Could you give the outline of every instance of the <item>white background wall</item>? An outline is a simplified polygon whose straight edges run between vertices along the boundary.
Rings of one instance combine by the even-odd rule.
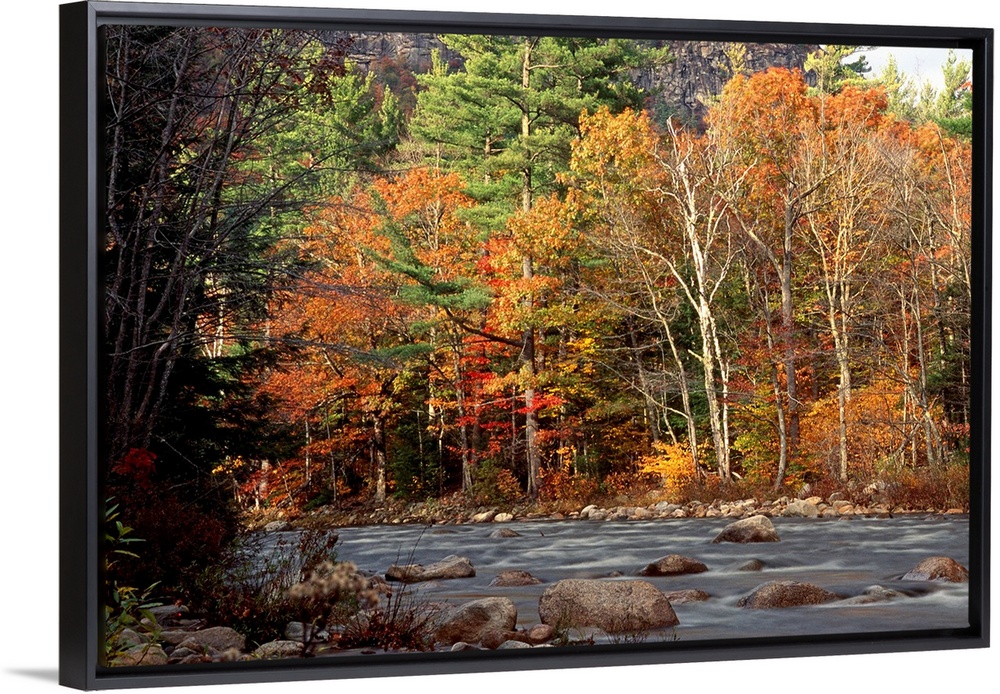
[[[0,411],[0,688],[7,692],[54,691],[57,687],[57,388],[57,251],[58,127],[57,0],[13,0],[2,5],[0,105],[0,201]],[[245,692],[326,692],[351,685],[370,692],[404,689],[414,692],[463,690],[478,692],[628,692],[650,690],[696,692],[767,691],[907,692],[986,691],[995,684],[1000,660],[992,650],[858,656],[817,657],[761,661],[621,667],[576,670],[394,678],[348,683],[318,682],[243,686]],[[218,0],[218,4],[264,4],[290,6],[353,7],[760,20],[997,27],[997,5],[970,0],[883,0],[879,2],[811,2],[804,0],[669,2],[661,0],[513,0],[482,6],[467,0],[353,0],[248,0],[242,3]],[[188,688],[179,691],[234,691],[228,688]]]

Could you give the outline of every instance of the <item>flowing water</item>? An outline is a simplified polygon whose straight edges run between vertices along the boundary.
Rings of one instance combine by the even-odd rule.
[[[748,544],[710,542],[731,519],[669,519],[621,522],[545,521],[424,527],[413,525],[352,527],[339,529],[338,560],[354,562],[363,572],[383,575],[391,564],[419,563],[426,565],[453,554],[469,558],[476,570],[476,577],[414,584],[409,588],[421,598],[451,605],[488,596],[508,596],[517,606],[519,628],[538,624],[538,599],[548,585],[565,578],[635,579],[645,565],[668,554],[681,554],[707,564],[708,572],[680,576],[641,577],[665,591],[697,588],[711,595],[708,601],[674,604],[680,624],[658,637],[684,640],[963,628],[968,626],[968,584],[903,581],[899,578],[928,556],[947,556],[968,567],[968,518],[960,515],[883,519],[772,519],[781,542]],[[812,583],[842,596],[856,596],[875,584],[907,593],[908,597],[862,605],[831,603],[820,606],[765,610],[740,609],[736,602],[759,585],[777,579]],[[523,587],[490,587],[491,581],[504,570],[526,570],[544,583]],[[753,558],[763,561],[764,569],[755,573],[737,569]],[[489,535],[502,526],[517,531],[520,537],[496,538]]]

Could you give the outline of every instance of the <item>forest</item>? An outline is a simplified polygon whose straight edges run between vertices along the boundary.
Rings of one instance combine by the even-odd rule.
[[[327,32],[111,26],[106,34],[103,455],[107,498],[148,545],[142,550],[151,576],[175,582],[181,569],[221,549],[245,514],[281,511],[289,518],[326,506],[437,499],[452,495],[476,505],[588,501],[652,489],[669,499],[794,494],[805,484],[830,489],[882,484],[946,487],[952,505],[968,497],[971,269],[971,81],[969,63],[951,55],[941,90],[917,84],[892,64],[873,75],[858,47],[816,45],[801,68],[749,69],[746,43],[722,46],[722,91],[704,97],[695,115],[667,102],[647,76],[676,58],[667,42],[588,38],[474,35],[441,35],[421,67],[388,55],[361,64],[353,58],[358,37]]]

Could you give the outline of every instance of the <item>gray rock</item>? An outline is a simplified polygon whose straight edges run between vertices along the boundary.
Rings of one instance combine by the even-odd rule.
[[[654,514],[646,508],[642,507],[637,507],[632,511],[631,516],[632,518],[638,520],[643,520],[652,518]]]
[[[513,514],[509,513],[498,513],[493,520],[494,523],[500,523],[511,522],[514,518]]]
[[[116,641],[116,646],[122,650],[126,650],[136,646],[144,645],[149,642],[148,638],[131,629],[125,628],[120,633]]]
[[[497,514],[497,510],[492,510],[480,513],[479,513],[472,516],[472,522],[477,523],[492,522]]]
[[[542,622],[558,629],[565,628],[597,627],[608,633],[632,632],[676,625],[678,620],[669,602],[662,592],[649,582],[637,580],[623,581],[611,581],[584,579],[567,579],[556,583],[545,590],[539,601],[539,612]]]
[[[939,556],[925,559],[903,576],[901,580],[914,581],[935,581],[959,583],[968,582],[969,578],[968,570],[959,563],[948,557]]]
[[[173,630],[164,630],[159,633],[158,638],[161,642],[175,646],[177,646],[192,636],[193,632],[189,631]]]
[[[598,506],[591,504],[582,509],[579,514],[579,517],[584,519],[588,518],[593,511],[597,510]]]
[[[520,570],[508,570],[498,574],[490,584],[492,587],[513,587],[542,584],[541,580],[535,577],[526,571]]]
[[[193,652],[201,654],[206,654],[213,655],[218,653],[218,650],[204,645],[194,637],[190,636],[179,643],[175,650],[180,650]]]
[[[528,642],[535,645],[547,642],[553,639],[555,635],[555,630],[553,626],[545,624],[540,624],[533,627],[526,632],[525,636]]]
[[[664,593],[671,605],[688,603],[706,601],[710,598],[709,594],[703,591],[695,589],[688,589],[684,590],[670,591]]]
[[[468,558],[452,555],[427,566],[416,564],[400,566],[394,565],[390,566],[386,573],[386,580],[410,583],[442,579],[466,578],[475,576],[475,570]]]
[[[763,570],[765,564],[761,559],[754,558],[740,565],[737,569],[738,571],[749,572],[757,572]]]
[[[457,651],[480,650],[475,646],[468,643],[459,641],[451,646],[450,651]]]
[[[589,513],[588,518],[590,520],[601,521],[605,520],[608,516],[608,512],[603,509],[595,509]]]
[[[228,627],[219,626],[187,633],[187,636],[195,641],[206,649],[212,649],[222,652],[232,649],[243,651],[247,639],[243,635]]]
[[[748,595],[740,599],[737,603],[739,607],[754,609],[772,609],[821,604],[837,600],[841,597],[812,584],[789,581],[773,581],[761,585],[756,588]]]
[[[447,644],[452,644],[462,641],[470,643],[479,643],[489,632],[505,632],[513,630],[516,626],[517,614],[516,608],[510,599],[501,597],[492,597],[473,601],[459,605],[446,612],[441,619],[435,635],[437,641]]]
[[[840,604],[851,605],[861,605],[881,602],[885,602],[902,597],[906,597],[904,593],[878,585],[874,585],[865,589],[861,595],[846,599]]]
[[[491,538],[508,538],[519,537],[522,535],[510,528],[504,527],[493,531],[490,535]]]
[[[303,642],[294,640],[278,640],[265,643],[260,646],[252,652],[251,656],[256,659],[278,659],[302,657]]]
[[[496,648],[496,650],[520,649],[531,648],[533,647],[529,644],[521,641],[511,639],[505,641]]]
[[[707,566],[701,562],[678,554],[672,554],[667,556],[660,558],[649,564],[639,572],[639,575],[646,576],[656,576],[677,575],[699,573],[707,571]]]
[[[185,665],[189,664],[198,663],[212,662],[212,658],[203,654],[191,653],[180,658],[177,662],[177,664]]]
[[[112,660],[110,664],[113,667],[133,666],[140,665],[146,666],[151,665],[166,665],[168,662],[168,657],[161,647],[155,644],[147,644],[132,647]]]
[[[179,619],[190,611],[185,605],[163,605],[150,608],[148,610],[159,624],[173,619]]]
[[[817,506],[809,501],[801,500],[794,500],[789,503],[781,515],[788,517],[798,517],[815,518],[819,516],[819,510]]]
[[[269,523],[264,526],[263,531],[269,533],[286,531],[291,529],[291,524],[287,521],[277,520]]]
[[[169,655],[171,661],[180,660],[192,655],[204,656],[204,653],[187,648],[177,646]]]
[[[712,543],[728,542],[741,543],[774,542],[781,541],[770,519],[761,515],[756,515],[728,524],[715,538]]]

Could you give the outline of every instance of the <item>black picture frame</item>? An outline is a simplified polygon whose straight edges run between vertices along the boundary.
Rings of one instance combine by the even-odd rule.
[[[992,209],[993,29],[891,26],[536,15],[104,2],[78,2],[60,6],[60,367],[60,616],[59,633],[60,683],[74,688],[91,689],[289,681],[562,668],[974,648],[989,646],[989,620],[991,301]],[[970,626],[962,630],[810,637],[806,640],[754,638],[684,644],[667,649],[651,645],[597,647],[571,652],[554,649],[547,653],[439,653],[397,657],[374,668],[365,659],[330,662],[321,659],[213,665],[209,667],[152,667],[115,671],[98,665],[101,483],[98,472],[101,423],[99,320],[99,243],[101,224],[101,82],[99,72],[100,26],[118,23],[189,25],[266,26],[296,28],[331,26],[391,31],[472,31],[620,35],[634,37],[804,43],[846,43],[971,49],[973,57],[973,236],[972,369],[972,415],[969,592]]]

